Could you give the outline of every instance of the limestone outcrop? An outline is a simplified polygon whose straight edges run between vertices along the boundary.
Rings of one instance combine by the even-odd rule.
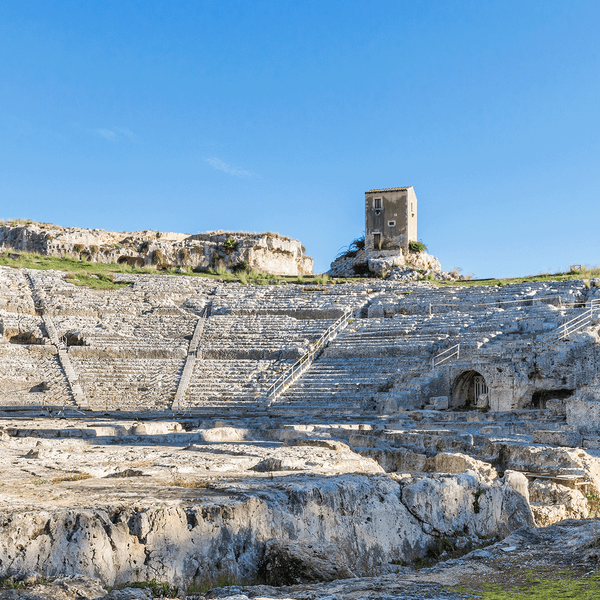
[[[162,267],[173,266],[205,269],[222,267],[227,269],[246,268],[275,275],[299,276],[312,274],[313,262],[299,241],[274,233],[214,232],[190,235],[181,233],[157,232],[148,230],[133,232],[110,232],[102,230],[60,226],[44,223],[27,222],[27,224],[11,223],[0,223],[0,251],[37,253],[51,256],[84,258],[93,262],[106,263],[123,263],[138,267],[149,266]]]
[[[328,274],[333,277],[354,277],[367,275],[386,278],[394,281],[405,282],[416,281],[425,279],[430,280],[440,280],[453,281],[461,278],[457,273],[453,274],[442,271],[439,260],[434,256],[425,252],[416,252],[409,250],[403,251],[399,248],[394,250],[371,250],[361,249],[342,256],[332,262]]]
[[[598,564],[597,540],[600,532],[598,522],[593,520],[568,520],[551,526],[539,528],[524,527],[503,540],[472,551],[458,559],[449,557],[430,568],[416,569],[406,566],[397,566],[393,573],[377,576],[348,578],[325,583],[308,583],[280,588],[267,585],[246,586],[238,584],[211,590],[202,594],[186,595],[186,590],[151,582],[144,588],[125,587],[108,591],[98,579],[81,576],[64,576],[52,581],[44,581],[39,574],[33,572],[14,582],[16,589],[0,591],[0,598],[14,600],[145,600],[167,592],[171,598],[195,600],[340,600],[348,598],[376,600],[430,600],[434,598],[457,600],[480,595],[478,590],[488,590],[490,585],[516,594],[515,589],[526,589],[528,593],[537,593],[536,586],[543,582],[546,589],[554,587],[556,592],[553,597],[567,597],[564,591],[594,595],[598,589],[594,574]],[[323,563],[329,563],[328,557],[322,556]],[[574,584],[568,588],[563,587],[570,581]]]
[[[233,579],[256,581],[279,585],[332,579],[347,576],[364,576],[390,563],[411,561],[436,545],[438,536],[447,536],[460,546],[484,536],[504,536],[521,526],[534,524],[527,501],[511,485],[500,480],[489,486],[472,475],[391,479],[386,476],[349,476],[301,480],[287,477],[279,483],[220,486],[204,500],[193,503],[164,503],[149,505],[140,501],[131,506],[3,512],[0,518],[0,578],[17,573],[36,572],[47,578],[67,573],[97,578],[109,586],[157,578],[182,587],[226,573]]]

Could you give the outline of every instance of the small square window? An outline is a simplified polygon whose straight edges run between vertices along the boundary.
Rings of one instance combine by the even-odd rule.
[[[395,227],[396,223],[396,221],[395,220],[391,220],[387,222],[389,228],[394,227]]]

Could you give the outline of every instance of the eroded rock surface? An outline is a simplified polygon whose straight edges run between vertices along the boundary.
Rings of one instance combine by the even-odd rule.
[[[0,423],[0,577],[58,577],[55,587],[40,587],[40,593],[108,596],[107,587],[156,580],[184,589],[238,581],[264,586],[234,591],[242,597],[376,597],[382,586],[403,597],[459,597],[442,586],[448,567],[424,581],[406,566],[478,547],[464,565],[473,572],[531,544],[546,544],[533,527],[554,524],[574,548],[592,531],[586,523],[566,525],[564,519],[594,514],[600,483],[600,439],[592,418],[586,423],[583,415],[598,391],[598,321],[593,311],[600,290],[590,282],[550,282],[485,289],[435,288],[429,283],[364,282],[353,285],[243,286],[185,277],[133,276],[131,286],[108,293],[73,287],[60,272],[20,271],[0,268],[0,396],[2,400]],[[278,384],[297,359],[310,367],[297,379],[278,389]],[[566,320],[583,319],[583,325],[571,335],[555,338]],[[113,599],[149,592],[111,590]],[[485,547],[505,537],[505,545]]]

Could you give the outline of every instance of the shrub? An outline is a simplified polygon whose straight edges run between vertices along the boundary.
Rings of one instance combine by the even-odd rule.
[[[179,590],[177,587],[172,587],[166,582],[157,582],[155,578],[151,581],[143,582],[129,582],[127,587],[147,589],[151,590],[153,597],[168,598],[177,598]]]
[[[343,249],[335,258],[352,258],[356,256],[361,249],[362,251],[365,247],[365,237],[363,236],[353,240],[345,250]]]
[[[410,251],[418,253],[423,252],[427,250],[427,246],[424,243],[415,241],[411,241],[410,243],[409,241],[409,249]]]
[[[193,248],[193,252],[196,254],[203,254],[204,250],[203,246],[201,245],[197,245]]]
[[[220,266],[215,269],[212,270],[213,274],[217,276],[226,280],[230,280],[232,279],[232,275],[225,267],[221,266]]]
[[[246,272],[249,271],[249,266],[247,261],[243,260],[242,261],[238,261],[232,268],[233,272],[236,273]]]
[[[85,247],[83,244],[74,244],[73,248],[75,252],[80,253],[84,251]]]
[[[238,247],[238,243],[233,237],[229,237],[223,244],[224,249],[227,254],[233,254],[237,248]]]
[[[181,262],[189,261],[190,259],[190,254],[187,248],[182,248],[179,252],[179,257]]]
[[[91,254],[97,254],[99,251],[99,247],[96,245],[92,245],[91,247],[90,245],[90,250]]]
[[[161,265],[165,263],[166,262],[166,258],[163,252],[159,249],[153,251],[152,257],[151,261],[153,265]]]

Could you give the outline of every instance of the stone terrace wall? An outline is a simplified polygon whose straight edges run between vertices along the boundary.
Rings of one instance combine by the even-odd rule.
[[[212,232],[194,235],[150,231],[124,232],[109,232],[99,229],[89,229],[32,223],[26,225],[0,224],[0,251],[30,252],[60,257],[67,256],[87,258],[92,262],[107,263],[125,262],[137,266],[172,266],[208,268],[224,267],[229,269],[245,260],[248,268],[276,275],[310,275],[313,271],[313,262],[299,241],[274,233]]]

